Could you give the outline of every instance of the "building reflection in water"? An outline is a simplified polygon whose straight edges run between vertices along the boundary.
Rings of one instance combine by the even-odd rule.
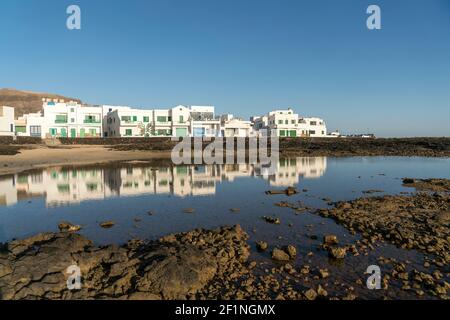
[[[269,174],[268,168],[259,165],[241,164],[207,165],[198,165],[155,167],[130,165],[121,167],[109,167],[84,169],[50,168],[35,173],[19,174],[0,179],[0,205],[6,206],[13,205],[20,201],[28,200],[35,197],[45,198],[47,206],[55,206],[79,203],[83,201],[105,199],[111,197],[122,197],[152,194],[172,194],[180,197],[191,196],[214,195],[216,190],[216,184],[222,182],[232,182],[235,178],[248,177],[258,177],[266,180],[273,187],[285,187],[300,183],[300,178],[311,179],[318,178],[325,174],[327,163],[326,157],[298,157],[294,158],[280,159],[275,174]]]

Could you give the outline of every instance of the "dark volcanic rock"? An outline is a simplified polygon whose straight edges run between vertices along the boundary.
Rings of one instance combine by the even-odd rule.
[[[211,231],[199,230],[171,235],[154,242],[132,241],[121,247],[115,246],[97,247],[89,240],[80,235],[72,233],[45,233],[27,239],[10,242],[0,253],[0,299],[86,299],[91,298],[102,299],[185,299],[193,295],[210,281],[233,269],[236,264],[242,264],[247,260],[249,253],[246,233],[237,225],[233,228],[225,227]],[[81,269],[82,285],[81,290],[68,290],[66,282],[68,276],[65,270],[73,264]]]

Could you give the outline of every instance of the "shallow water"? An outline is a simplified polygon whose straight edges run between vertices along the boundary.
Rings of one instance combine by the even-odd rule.
[[[168,166],[152,167],[145,163],[125,163],[120,166],[102,166],[83,168],[51,168],[0,178],[0,243],[16,238],[23,238],[40,232],[57,231],[57,226],[60,221],[66,220],[83,226],[82,233],[98,244],[122,243],[132,238],[154,239],[166,234],[194,229],[239,224],[249,232],[254,230],[269,238],[282,234],[283,238],[295,238],[306,225],[324,223],[316,233],[345,231],[328,220],[309,214],[294,215],[291,209],[278,207],[273,204],[283,200],[291,202],[301,201],[304,205],[315,208],[328,206],[324,199],[335,201],[352,199],[364,196],[372,196],[415,191],[402,186],[401,177],[430,178],[450,178],[450,160],[437,158],[371,157],[331,158],[321,157],[280,159],[275,175],[265,176],[259,168],[248,164],[201,166]],[[266,190],[281,189],[293,185],[300,191],[304,189],[309,190],[290,197],[283,195],[265,195]],[[268,224],[260,218],[264,215],[279,216],[283,224],[277,226]],[[112,219],[116,224],[112,229],[99,228],[99,222]],[[183,213],[184,208],[195,208],[195,213]],[[366,194],[366,190],[384,191]],[[240,212],[231,212],[230,208],[239,208]],[[294,227],[287,227],[290,222]]]
[[[140,162],[73,168],[50,168],[0,178],[0,242],[31,236],[41,232],[56,232],[58,223],[65,220],[83,226],[81,233],[98,244],[123,243],[133,238],[155,239],[171,233],[191,230],[195,228],[209,228],[239,224],[250,234],[251,259],[261,262],[261,271],[274,265],[270,257],[270,250],[261,253],[255,249],[257,241],[263,240],[269,243],[269,248],[291,244],[297,246],[298,254],[294,266],[309,265],[314,268],[328,268],[332,275],[329,281],[335,281],[333,286],[326,289],[331,293],[340,291],[341,285],[353,288],[357,279],[365,279],[365,270],[369,265],[376,264],[379,256],[410,261],[409,268],[422,269],[424,255],[414,250],[403,250],[382,242],[366,256],[349,257],[339,263],[328,259],[325,250],[318,250],[325,234],[336,234],[341,245],[354,244],[360,235],[350,235],[346,229],[333,221],[309,212],[297,213],[294,209],[278,207],[274,204],[283,200],[292,203],[300,202],[311,209],[327,207],[330,201],[349,200],[357,198],[416,191],[402,186],[402,177],[427,178],[450,178],[450,160],[437,158],[373,157],[329,158],[323,157],[281,159],[274,175],[267,176],[261,168],[247,164],[203,166],[152,166],[148,163]],[[369,290],[363,285],[354,289],[360,298],[417,298],[414,293],[401,291],[399,285],[388,291]],[[289,197],[285,195],[265,195],[266,190],[283,189],[289,186],[295,186],[300,193]],[[281,219],[280,225],[268,224],[261,216],[275,216]],[[116,224],[110,229],[100,228],[99,222],[111,220]],[[187,208],[195,209],[193,213],[182,212]],[[231,212],[231,208],[238,208],[240,212]],[[380,192],[364,193],[368,190],[375,190]],[[421,298],[433,298],[426,295]]]

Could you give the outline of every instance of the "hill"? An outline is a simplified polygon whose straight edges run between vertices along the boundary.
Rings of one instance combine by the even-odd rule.
[[[29,91],[23,91],[11,89],[0,89],[0,106],[9,106],[15,108],[15,116],[16,118],[26,113],[31,113],[40,111],[42,107],[42,98],[63,99],[67,101],[73,100],[74,101],[81,102],[81,100],[74,98],[67,97],[55,94],[33,92]]]

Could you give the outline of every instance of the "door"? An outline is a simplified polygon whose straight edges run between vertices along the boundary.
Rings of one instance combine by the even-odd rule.
[[[186,137],[187,135],[187,128],[176,128],[176,137]]]
[[[76,129],[72,129],[70,130],[71,134],[71,136],[70,134],[71,138],[76,138]]]
[[[63,138],[67,137],[67,129],[65,128],[61,128],[61,137],[65,137]]]
[[[85,129],[80,129],[80,137],[83,138],[85,137]]]

